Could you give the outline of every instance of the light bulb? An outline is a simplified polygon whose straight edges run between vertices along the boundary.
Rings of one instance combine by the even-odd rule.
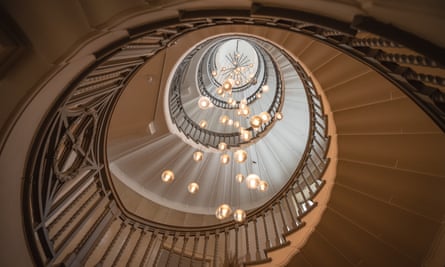
[[[259,187],[260,180],[259,176],[255,174],[249,174],[246,178],[246,184],[249,189],[257,189],[258,185]]]
[[[240,209],[236,209],[234,212],[233,217],[236,222],[240,222],[240,223],[244,221],[246,217],[246,212],[244,210]]]
[[[248,116],[250,113],[250,109],[251,108],[247,107],[243,109],[241,109],[241,114],[239,115],[244,116]]]
[[[218,219],[221,220],[226,218],[229,217],[232,212],[232,211],[229,205],[225,204],[221,204],[216,210],[215,214]]]
[[[210,99],[207,97],[203,96],[199,98],[198,103],[199,108],[204,110],[209,108],[211,104]]]
[[[189,184],[187,188],[189,193],[194,194],[198,192],[199,190],[199,185],[195,182],[193,182]]]
[[[263,93],[264,92],[268,92],[270,88],[269,87],[268,85],[263,85],[262,88]]]
[[[220,162],[223,164],[228,164],[230,161],[230,156],[227,154],[222,154],[220,157]]]
[[[227,121],[227,125],[232,126],[234,122],[232,121],[234,120],[230,119]]]
[[[262,180],[259,182],[258,189],[259,191],[263,192],[267,191],[267,190],[269,186],[269,185],[266,181]]]
[[[256,129],[260,127],[262,123],[262,120],[260,116],[256,115],[250,118],[250,124],[252,128]]]
[[[241,149],[237,150],[236,150],[234,154],[234,158],[237,163],[242,163],[246,161],[247,157],[248,156],[246,151]]]
[[[221,151],[223,151],[227,149],[227,144],[224,142],[220,142],[218,145],[218,149]]]
[[[240,173],[236,175],[235,178],[237,182],[242,183],[244,180],[244,175]]]
[[[260,99],[262,96],[262,94],[258,92],[256,95],[256,98]]]
[[[221,122],[219,123],[225,124],[226,124],[226,123],[229,119],[230,118],[226,115],[222,115],[219,120]]]
[[[203,153],[201,151],[197,151],[193,153],[193,160],[196,162],[198,162],[202,160],[203,158]]]
[[[224,91],[222,87],[219,87],[216,92],[217,92],[218,95],[222,96],[224,93]]]
[[[199,123],[199,126],[204,129],[205,128],[207,127],[207,121],[203,120],[202,119]]]
[[[234,127],[237,128],[239,128],[240,124],[239,121],[235,121],[234,123]]]
[[[252,137],[252,132],[248,130],[243,130],[241,133],[241,139],[245,141],[249,141]]]
[[[229,98],[227,101],[228,104],[233,104],[234,100],[233,98]]]
[[[167,183],[171,183],[174,180],[175,176],[174,178],[174,173],[170,170],[166,170],[161,174],[161,178],[163,182]]]
[[[263,113],[262,111],[259,115],[263,123],[268,123],[271,119],[271,117],[269,113],[265,111]]]
[[[212,70],[212,76],[216,76],[217,74],[218,73],[214,70],[213,72]]]
[[[283,114],[281,112],[277,112],[275,115],[275,118],[278,120],[282,120],[283,118]]]
[[[226,80],[222,85],[223,90],[227,92],[232,90],[232,83],[228,80]]]

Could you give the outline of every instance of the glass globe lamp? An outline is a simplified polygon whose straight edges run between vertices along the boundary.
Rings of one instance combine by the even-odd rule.
[[[199,108],[204,110],[209,108],[211,106],[211,102],[209,98],[204,96],[203,96],[199,98],[198,103]]]
[[[240,173],[236,175],[235,178],[238,183],[242,183],[244,180],[244,175]]]
[[[216,217],[220,220],[222,220],[228,217],[229,217],[232,212],[232,211],[229,205],[225,204],[222,204],[217,208],[215,213]]]
[[[226,115],[222,115],[219,120],[221,122],[219,123],[226,124],[230,118]]]
[[[266,181],[262,180],[259,182],[258,189],[259,191],[264,192],[268,190],[269,185]]]
[[[250,121],[249,121],[252,128],[257,129],[261,126],[262,122],[262,120],[260,116],[257,115],[250,117]]]
[[[165,170],[161,175],[161,180],[166,183],[171,183],[174,179],[175,178],[174,175],[173,171],[169,170]]]
[[[244,220],[246,219],[246,212],[244,210],[240,209],[236,209],[233,214],[233,217],[235,221],[240,223],[245,221]]]
[[[199,190],[199,185],[195,182],[193,182],[189,184],[187,188],[189,193],[192,194],[194,194],[198,192]]]
[[[203,158],[203,153],[201,151],[197,151],[193,153],[193,160],[196,162],[198,162],[202,160]]]
[[[220,142],[218,145],[218,149],[221,151],[223,151],[227,149],[227,144],[224,142]]]
[[[203,120],[202,119],[199,123],[199,126],[204,129],[207,127],[207,121]]]
[[[241,149],[234,151],[234,160],[238,163],[244,163],[246,161],[247,157],[248,156],[246,151]]]
[[[226,80],[222,85],[223,90],[227,92],[232,90],[232,83],[228,80]]]
[[[252,137],[252,132],[248,130],[242,130],[241,133],[241,139],[244,141],[249,141]]]
[[[223,164],[228,164],[230,161],[230,156],[227,154],[222,154],[220,157],[220,162]]]
[[[221,87],[219,87],[216,92],[218,95],[222,96],[224,93],[224,89]]]
[[[271,116],[268,112],[264,111],[265,112],[261,112],[259,115],[259,116],[261,119],[263,123],[267,123],[271,120]]]
[[[258,175],[254,174],[249,174],[246,178],[246,184],[249,189],[257,189],[259,185],[260,181],[260,179]]]

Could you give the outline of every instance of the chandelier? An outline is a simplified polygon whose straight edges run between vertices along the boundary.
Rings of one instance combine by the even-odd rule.
[[[242,142],[238,146],[230,147],[224,142],[220,142],[217,147],[212,153],[219,153],[219,161],[222,166],[232,166],[235,164],[228,164],[232,161],[236,164],[247,164],[249,155],[245,148],[254,144],[253,138],[260,129],[263,129],[274,120],[281,120],[283,116],[282,112],[276,112],[273,117],[268,111],[263,108],[260,112],[255,112],[251,107],[252,103],[258,100],[270,91],[269,85],[265,84],[260,85],[256,85],[258,81],[257,73],[258,67],[251,58],[253,56],[243,53],[239,48],[239,40],[235,40],[234,50],[225,54],[225,64],[220,64],[219,68],[214,68],[209,71],[209,78],[214,79],[215,84],[219,84],[210,92],[210,96],[201,95],[198,99],[197,104],[198,108],[203,111],[216,107],[212,102],[212,97],[218,97],[227,103],[227,109],[236,109],[236,111],[229,114],[222,114],[215,120],[212,115],[206,118],[213,118],[212,121],[205,120],[201,120],[198,124],[200,128],[205,129],[210,125],[218,124],[225,127],[232,127],[234,131],[238,133]],[[255,190],[260,193],[268,190],[269,186],[268,181],[262,180],[259,174],[253,171],[246,173],[238,173],[232,178],[241,185],[244,183],[249,190]],[[216,208],[215,213],[216,218],[220,220],[224,220],[232,215],[234,220],[239,223],[243,223],[247,215],[245,211],[239,207],[234,210],[228,203],[223,203]],[[174,179],[174,174],[172,170],[165,170],[161,175],[161,180],[166,183],[172,183]],[[200,150],[196,150],[192,155],[192,159],[196,164],[200,162],[204,159],[205,155],[204,151]],[[199,185],[198,181],[194,181],[188,184],[187,189],[190,194],[195,194],[199,193]],[[256,86],[258,89],[250,96],[240,97],[239,92],[247,88]],[[258,162],[252,160],[252,163],[259,164]],[[237,95],[233,94],[236,89]],[[254,109],[258,111],[258,106]]]

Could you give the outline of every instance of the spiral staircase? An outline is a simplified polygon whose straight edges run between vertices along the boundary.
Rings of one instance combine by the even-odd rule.
[[[439,31],[445,6],[432,0],[426,4],[371,1],[264,2],[236,1],[217,3],[206,1],[114,1],[104,5],[99,1],[38,4],[3,1],[2,17],[1,106],[2,129],[0,164],[2,185],[1,264],[7,266],[215,266],[261,265],[268,266],[443,266],[445,262],[444,194],[445,190],[445,124],[444,41]],[[169,129],[165,100],[170,76],[181,57],[203,40],[233,34],[258,38],[278,67],[284,91],[285,104],[291,111],[307,108],[307,143],[298,134],[301,119],[287,115],[263,137],[271,143],[262,146],[258,141],[259,162],[267,161],[278,169],[291,163],[295,165],[282,184],[258,205],[248,208],[246,222],[219,221],[206,212],[189,213],[173,206],[188,197],[140,178],[135,186],[125,178],[154,176],[167,164],[189,157],[194,150]],[[188,126],[181,129],[191,143],[216,139],[195,127]],[[202,191],[218,196],[221,186],[214,184],[203,185]],[[222,173],[220,165],[208,163],[207,173]],[[286,156],[286,145],[291,152],[301,147],[301,155]],[[199,113],[195,105],[189,104],[190,115]],[[172,202],[168,205],[156,197],[165,196]],[[167,148],[170,156],[160,156]],[[409,20],[413,13],[419,21]],[[147,191],[139,190],[145,182]],[[184,160],[177,165],[188,166]]]

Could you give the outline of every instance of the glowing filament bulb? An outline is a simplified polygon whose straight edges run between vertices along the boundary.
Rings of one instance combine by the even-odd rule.
[[[241,109],[240,115],[243,116],[248,116],[250,114],[250,110],[249,107],[245,107],[247,108]]]
[[[224,93],[224,91],[222,87],[219,87],[216,92],[217,92],[218,95],[222,96]]]
[[[227,144],[224,142],[220,142],[218,145],[218,149],[221,151],[223,151],[227,149]]]
[[[258,189],[259,191],[263,192],[267,191],[267,190],[269,186],[269,185],[266,181],[262,180],[259,182]]]
[[[236,222],[240,222],[240,223],[244,221],[246,217],[246,212],[244,210],[240,209],[236,209],[234,212],[233,217]]]
[[[203,153],[201,151],[197,151],[193,153],[193,160],[196,162],[198,162],[202,160],[203,158]]]
[[[221,204],[217,209],[215,213],[216,217],[220,220],[224,219],[228,217],[229,217],[232,212],[232,211],[229,205],[225,204]]]
[[[202,119],[199,123],[199,126],[204,129],[205,128],[207,127],[207,121],[203,120]]]
[[[207,97],[202,96],[202,97],[199,98],[198,103],[199,108],[204,110],[209,108],[211,105],[210,99]]]
[[[259,115],[263,123],[268,123],[271,119],[271,117],[269,113],[267,112],[261,112]]]
[[[226,115],[223,115],[221,116],[219,121],[221,122],[219,123],[226,124],[229,119],[230,118]]]
[[[241,139],[245,141],[249,141],[252,137],[252,135],[251,131],[247,130],[243,130],[242,132],[241,130]]]
[[[260,179],[258,175],[254,174],[249,174],[246,178],[246,184],[249,189],[257,189],[259,185],[260,181]]]
[[[170,170],[165,170],[161,175],[161,180],[166,183],[170,183],[174,180],[175,176],[174,178],[174,173]]]
[[[187,188],[189,193],[194,194],[198,192],[199,190],[199,185],[195,182],[193,182],[189,184]]]
[[[234,154],[234,158],[237,163],[244,163],[246,161],[247,157],[248,156],[246,151],[245,150],[239,149],[240,150],[236,150]]]
[[[230,161],[230,156],[227,154],[222,154],[220,157],[220,162],[223,164],[228,164]]]
[[[262,123],[262,120],[260,116],[256,115],[254,116],[252,116],[250,120],[250,124],[252,128],[256,129],[260,127]]]
[[[223,90],[227,92],[232,90],[232,83],[228,80],[226,80],[222,85]]]

